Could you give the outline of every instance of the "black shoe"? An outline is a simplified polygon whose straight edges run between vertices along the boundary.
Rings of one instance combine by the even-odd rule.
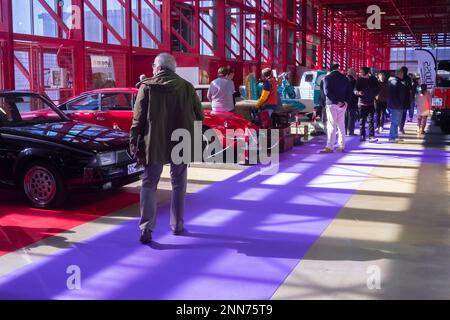
[[[399,131],[403,134],[406,134],[404,129],[402,129]]]
[[[362,136],[360,138],[360,142],[365,142],[366,140],[366,138]]]
[[[151,243],[152,239],[152,234],[150,230],[143,230],[141,233],[140,242],[143,244],[147,244]]]

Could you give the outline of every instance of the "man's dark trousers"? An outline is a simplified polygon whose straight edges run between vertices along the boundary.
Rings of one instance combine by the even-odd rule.
[[[141,191],[141,204],[140,202],[141,218],[139,224],[141,231],[146,230],[153,231],[156,225],[156,217],[157,201],[156,196],[157,186],[163,170],[163,164],[152,164],[152,165],[145,166],[145,168]],[[170,223],[173,231],[179,231],[184,229],[184,208],[185,204],[184,200],[187,186],[187,164],[171,164],[170,176],[171,174],[172,191],[170,217]]]
[[[354,134],[356,119],[357,121],[357,115],[358,111],[357,108],[353,107],[348,107],[346,111],[346,117],[345,121],[346,129],[346,134],[348,135],[352,135]]]
[[[383,128],[384,126],[386,113],[387,107],[387,102],[385,102],[378,101],[375,106],[376,108],[376,118],[377,128]]]
[[[369,129],[369,138],[371,138],[375,137],[374,121],[375,109],[374,105],[370,105],[372,106],[360,106],[360,115],[361,119],[360,128],[360,134],[361,138],[365,139],[366,137],[366,124],[368,121]]]

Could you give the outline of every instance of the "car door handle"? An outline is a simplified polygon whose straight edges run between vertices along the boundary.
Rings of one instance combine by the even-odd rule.
[[[96,117],[96,120],[99,121],[104,121],[107,120],[103,117]]]

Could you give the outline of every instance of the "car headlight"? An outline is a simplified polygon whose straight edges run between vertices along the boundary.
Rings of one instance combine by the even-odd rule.
[[[224,127],[227,128],[229,127],[229,124],[227,120],[224,120]]]
[[[100,166],[106,166],[116,164],[117,162],[116,152],[107,152],[105,153],[101,153],[97,155],[97,165]]]

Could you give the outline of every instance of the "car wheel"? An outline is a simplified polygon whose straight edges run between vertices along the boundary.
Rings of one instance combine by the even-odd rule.
[[[34,207],[47,209],[56,207],[62,203],[65,199],[67,194],[64,187],[62,176],[57,169],[48,163],[40,162],[36,162],[26,167],[23,173],[22,180],[23,190],[26,197]]]

